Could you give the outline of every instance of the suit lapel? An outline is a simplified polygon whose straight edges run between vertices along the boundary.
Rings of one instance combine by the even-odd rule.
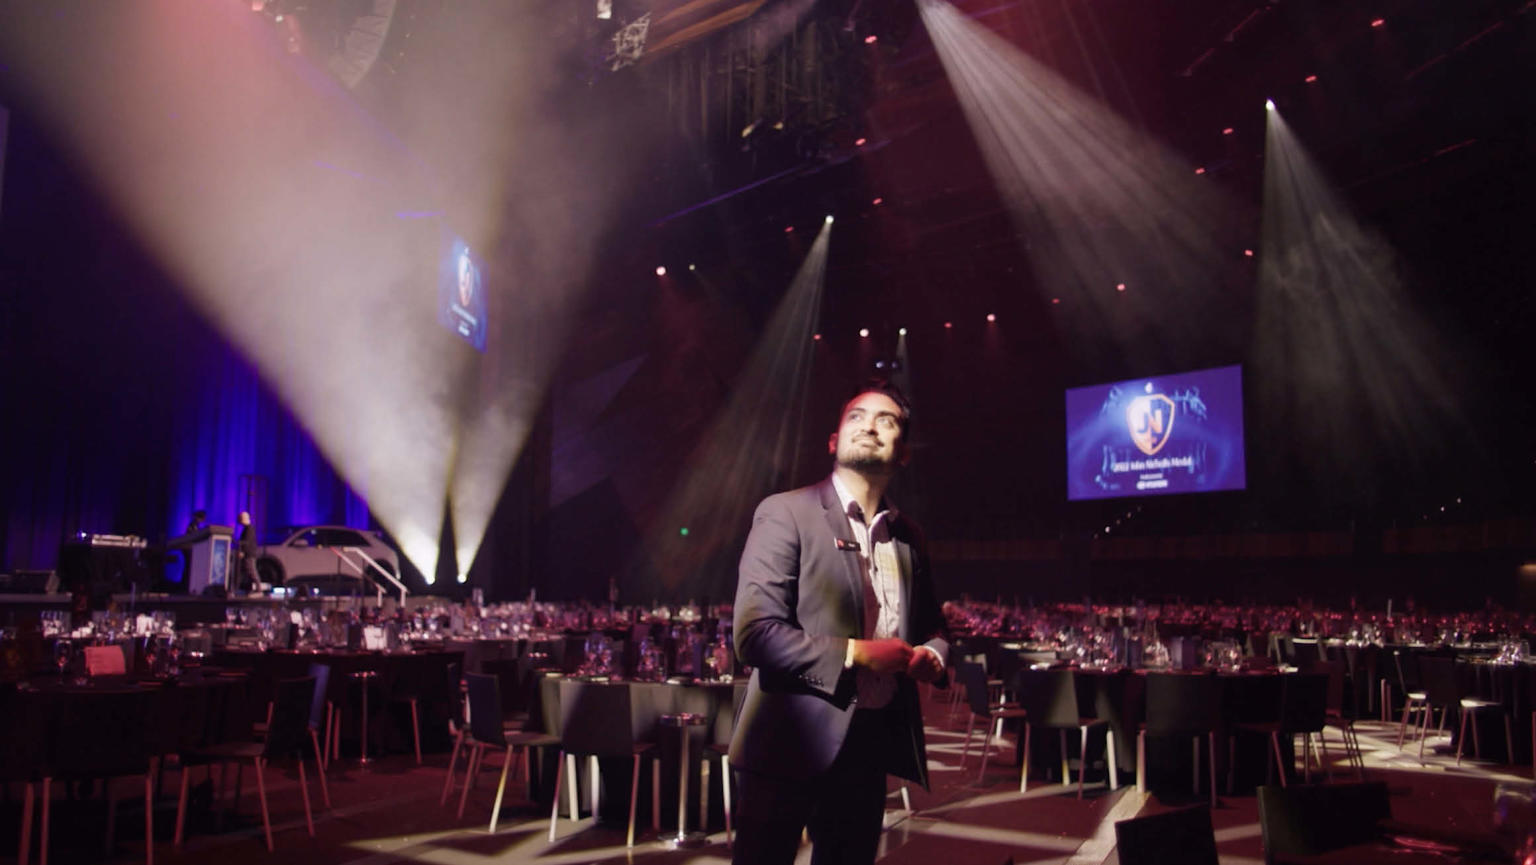
[[[904,538],[905,532],[898,531],[896,526],[892,526],[892,536],[898,557],[899,567],[898,575],[901,610],[901,637],[910,643],[914,641],[910,632],[911,590],[913,579],[913,568],[911,546]]]
[[[837,549],[834,541],[835,554],[842,560],[844,576],[848,591],[852,598],[855,616],[854,625],[856,636],[862,636],[864,617],[864,594],[863,579],[859,567],[859,553]],[[842,510],[840,501],[829,477],[818,486],[826,520],[835,540],[840,539],[850,544],[854,541],[846,513]]]

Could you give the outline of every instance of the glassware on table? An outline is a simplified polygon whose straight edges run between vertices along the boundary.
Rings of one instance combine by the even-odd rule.
[[[1513,854],[1513,861],[1519,865],[1533,865],[1536,861],[1536,786],[1522,782],[1502,782],[1497,785],[1494,793],[1493,814],[1495,828]]]

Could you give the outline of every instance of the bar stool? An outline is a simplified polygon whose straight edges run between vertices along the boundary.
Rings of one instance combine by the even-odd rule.
[[[361,684],[361,740],[359,764],[366,765],[372,762],[368,754],[369,692],[373,680],[377,678],[378,674],[375,670],[358,670],[349,673],[349,677]]]
[[[690,833],[686,830],[686,820],[688,809],[689,728],[706,726],[710,720],[701,714],[683,712],[663,715],[659,719],[660,726],[678,728],[680,750],[678,808],[678,830],[676,835],[660,838],[661,842],[669,849],[683,849],[700,847],[707,843],[707,836],[701,831]]]

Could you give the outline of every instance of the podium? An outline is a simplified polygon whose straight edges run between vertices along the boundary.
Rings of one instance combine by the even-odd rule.
[[[209,585],[224,587],[227,591],[233,568],[233,528],[228,526],[210,525],[200,530],[173,539],[167,543],[167,548],[182,549],[187,561],[185,583],[187,594],[202,595]]]

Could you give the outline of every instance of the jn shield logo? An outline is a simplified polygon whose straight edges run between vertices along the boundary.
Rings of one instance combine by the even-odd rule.
[[[1156,454],[1168,441],[1173,425],[1176,406],[1172,399],[1160,393],[1135,397],[1126,407],[1126,422],[1132,441],[1140,451],[1149,456]]]

